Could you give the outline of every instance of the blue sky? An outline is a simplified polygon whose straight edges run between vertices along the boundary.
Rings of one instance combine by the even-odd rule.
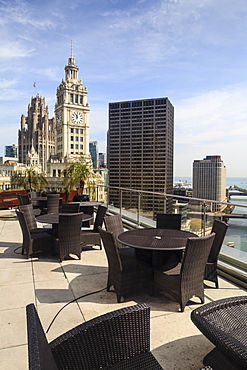
[[[193,159],[203,159],[207,155],[221,155],[227,169],[227,176],[247,176],[247,53],[246,49],[247,29],[247,0],[76,0],[72,2],[63,0],[22,1],[0,0],[0,155],[4,155],[4,146],[16,143],[21,114],[27,114],[27,107],[32,97],[38,93],[45,98],[52,118],[55,102],[56,88],[64,77],[64,68],[70,55],[71,40],[73,40],[73,54],[80,69],[79,76],[88,88],[88,99],[91,107],[90,120],[90,140],[98,140],[100,151],[105,151],[108,122],[108,103],[115,101],[163,97],[168,97],[175,107],[174,162],[174,176],[191,176]],[[38,87],[32,87],[35,81]]]

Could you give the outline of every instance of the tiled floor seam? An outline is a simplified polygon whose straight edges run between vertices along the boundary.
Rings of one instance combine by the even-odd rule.
[[[27,346],[27,342],[22,344],[16,345],[14,345],[10,346],[12,345],[9,346],[0,348],[0,352],[3,350],[7,350],[11,348],[14,348],[23,347]]]

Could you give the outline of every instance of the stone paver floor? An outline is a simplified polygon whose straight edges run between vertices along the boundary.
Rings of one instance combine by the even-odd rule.
[[[0,339],[0,369],[28,369],[26,322],[25,308],[28,303],[35,303],[43,326],[46,331],[57,312],[69,301],[86,294],[106,288],[107,274],[107,262],[104,250],[97,248],[84,248],[81,255],[81,260],[71,259],[59,263],[57,259],[41,253],[38,258],[27,259],[21,253],[22,234],[14,212],[0,210],[0,295],[1,299],[0,310],[0,324],[1,330]],[[144,294],[126,296],[124,302],[116,303],[116,293],[103,291],[79,299],[75,302],[70,304],[61,311],[53,323],[47,335],[49,341],[77,325],[99,315],[127,306],[142,302],[147,303],[151,309],[151,350],[165,370],[199,369],[203,366],[202,359],[214,346],[202,335],[190,320],[190,312],[199,305],[199,299],[195,298],[187,305],[184,313],[179,312],[179,304],[171,301],[162,295],[154,298]],[[216,290],[209,282],[205,287],[205,297],[206,302],[231,296],[246,295],[246,291],[221,278],[220,279],[220,288]]]

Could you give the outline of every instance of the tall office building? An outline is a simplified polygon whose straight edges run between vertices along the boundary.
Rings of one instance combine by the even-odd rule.
[[[18,146],[14,144],[13,144],[9,146],[5,146],[5,155],[6,157],[10,157],[17,158],[18,154]]]
[[[51,154],[54,154],[55,148],[54,118],[49,119],[49,110],[45,103],[45,99],[38,95],[36,97],[32,97],[31,102],[28,106],[27,117],[23,114],[21,117],[21,128],[18,134],[18,142],[19,162],[20,162],[26,165],[40,165],[43,171],[45,172],[47,168],[47,162]]]
[[[137,189],[146,191],[172,194],[173,188],[173,147],[174,125],[174,108],[168,98],[160,98],[156,99],[150,99],[109,103],[109,112],[108,151],[107,155],[109,174],[109,186]],[[160,212],[171,212],[172,206],[170,198],[165,201],[156,195],[142,195],[142,210],[150,215]],[[136,193],[123,192],[123,206],[126,208],[136,208],[137,204],[137,197]],[[117,205],[119,204],[119,194],[111,190],[109,201]]]
[[[94,168],[98,168],[99,164],[98,163],[99,158],[98,155],[98,142],[96,141],[90,141],[89,144],[89,151],[92,159],[93,167]]]
[[[220,156],[212,156],[210,155],[202,160],[194,160],[193,165],[193,197],[198,198],[220,201],[226,201],[226,168]],[[217,205],[213,204],[212,211],[218,211],[222,210],[226,206],[222,205]]]
[[[106,167],[107,167],[106,161],[107,163],[106,157],[106,153],[99,153],[99,167],[105,168]]]

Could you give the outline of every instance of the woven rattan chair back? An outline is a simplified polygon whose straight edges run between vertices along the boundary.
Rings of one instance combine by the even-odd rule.
[[[181,214],[170,214],[158,213],[157,215],[156,228],[165,229],[173,229],[180,230],[181,228]]]
[[[218,220],[214,220],[214,221],[211,233],[215,233],[215,238],[211,249],[210,252],[208,260],[210,262],[217,262],[220,250],[225,236],[227,231],[228,226],[227,224],[223,222]]]
[[[103,230],[99,225],[98,229],[103,243],[107,258],[108,262],[108,265],[110,273],[114,270],[114,274],[121,274],[122,270],[122,264],[118,249],[115,243],[115,239],[113,234],[114,233],[109,231]]]
[[[114,215],[112,216],[104,217],[104,222],[106,230],[113,233],[113,238],[114,236],[116,246],[120,249],[123,248],[127,248],[120,243],[116,240],[116,237],[120,234],[124,232],[124,229],[122,221],[122,217],[119,215]]]
[[[94,226],[93,228],[94,232],[98,232],[98,228],[99,226],[101,227],[103,223],[103,220],[106,214],[107,208],[107,207],[103,205],[99,205],[98,208],[95,219]]]
[[[211,234],[208,236],[202,237],[188,238],[187,244],[185,250],[181,268],[181,282],[185,281],[191,285],[192,285],[195,280],[196,282],[195,275],[199,281],[203,282],[204,277],[204,273],[205,267],[214,238],[216,234]]]
[[[217,288],[219,287],[217,269],[217,264],[218,258],[220,251],[228,226],[227,224],[223,222],[218,220],[214,220],[212,230],[215,234],[215,238],[206,264],[205,270],[204,279],[207,280],[214,282]]]
[[[47,213],[59,213],[59,201],[60,195],[58,194],[47,194]]]
[[[31,201],[32,205],[36,208],[39,208],[40,206],[40,204],[38,200],[32,200],[32,198],[41,197],[42,195],[43,194],[39,191],[31,191],[30,193]]]
[[[25,250],[26,251],[27,257],[28,259],[32,253],[36,252],[47,251],[51,251],[52,247],[52,236],[46,232],[45,231],[39,232],[32,234],[26,221],[26,218],[23,212],[17,209],[16,210],[17,218],[18,218],[21,228],[23,236],[22,253],[23,255]]]
[[[109,368],[131,370],[162,370],[162,368],[154,357],[150,351],[150,308],[145,304],[140,304],[123,308],[100,316],[81,324],[55,339],[49,343],[48,342],[34,304],[30,304],[26,308],[27,320],[28,346],[29,370],[35,370],[39,369],[46,370],[69,369],[67,370],[84,369],[107,369]]]
[[[210,234],[209,236],[188,238],[182,263],[178,265],[170,270],[166,268],[159,268],[154,271],[155,294],[158,291],[162,291],[170,297],[173,297],[176,301],[180,303],[180,308],[183,313],[184,308],[188,301],[194,296],[199,297],[202,303],[204,303],[204,282],[203,284],[205,267],[210,250],[211,249],[215,234]]]
[[[29,230],[37,228],[37,224],[33,210],[33,208],[32,204],[27,204],[25,205],[21,205],[20,204],[19,209],[23,214],[25,218],[27,226]]]
[[[22,232],[23,240],[22,249],[22,253],[23,255],[25,250],[28,258],[30,257],[30,254],[32,254],[32,242],[31,238],[30,231],[27,225],[24,214],[20,210],[16,209],[16,212],[17,216]]]
[[[17,197],[19,202],[19,205],[23,205],[30,204],[31,202],[30,198],[28,194],[21,194],[17,193]]]
[[[67,256],[71,253],[76,254],[80,260],[81,256],[81,231],[82,219],[83,213],[65,214],[59,214],[58,233],[58,237],[56,241],[56,248],[60,261],[61,261]]]
[[[61,210],[62,213],[79,213],[80,209],[80,202],[75,203],[75,202],[71,203],[62,203]]]

